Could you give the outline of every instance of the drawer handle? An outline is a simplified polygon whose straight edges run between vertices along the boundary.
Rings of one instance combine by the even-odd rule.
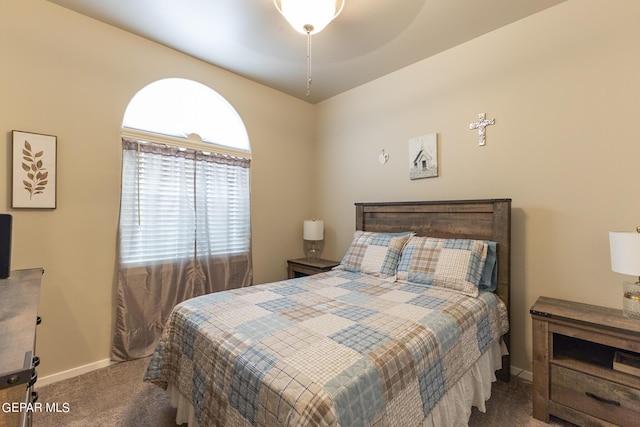
[[[617,406],[621,406],[620,402],[613,400],[608,399],[601,397],[589,392],[585,392],[587,396],[596,400],[603,403],[612,405]]]
[[[36,383],[38,376],[37,371],[34,369],[32,376],[29,382],[28,383],[27,387],[31,387]]]

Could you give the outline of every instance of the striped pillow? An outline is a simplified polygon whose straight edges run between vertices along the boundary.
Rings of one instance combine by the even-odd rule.
[[[366,232],[358,230],[354,234],[354,238],[350,246],[340,264],[341,268],[347,271],[364,273],[373,275],[389,281],[395,281],[398,264],[402,250],[407,241],[414,235],[410,232],[402,233],[386,233]]]
[[[449,289],[474,297],[478,296],[478,289],[487,255],[487,243],[479,240],[461,239],[443,239],[427,237],[413,237],[404,247],[398,266],[397,279],[414,284],[421,284]]]

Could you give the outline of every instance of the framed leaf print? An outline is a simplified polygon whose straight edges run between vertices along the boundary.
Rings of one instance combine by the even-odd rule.
[[[31,208],[56,209],[56,200],[57,148],[57,136],[31,133],[13,130],[12,135],[12,208]]]

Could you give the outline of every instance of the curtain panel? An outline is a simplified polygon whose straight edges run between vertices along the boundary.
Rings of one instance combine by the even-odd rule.
[[[148,356],[152,353],[173,307],[186,299],[218,291],[252,285],[252,264],[250,218],[249,159],[235,157],[123,138],[122,190],[118,236],[118,262],[115,324],[111,358],[116,361],[129,360]]]

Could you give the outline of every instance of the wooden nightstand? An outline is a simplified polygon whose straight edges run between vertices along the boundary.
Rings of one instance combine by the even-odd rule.
[[[306,276],[328,271],[337,266],[340,262],[331,260],[302,258],[300,259],[296,259],[288,260],[288,277],[289,279]]]
[[[550,414],[582,426],[638,426],[640,418],[640,375],[629,374],[613,368],[616,353],[640,358],[640,321],[624,317],[620,310],[544,297],[540,297],[531,310],[533,333],[533,417],[548,423]]]

